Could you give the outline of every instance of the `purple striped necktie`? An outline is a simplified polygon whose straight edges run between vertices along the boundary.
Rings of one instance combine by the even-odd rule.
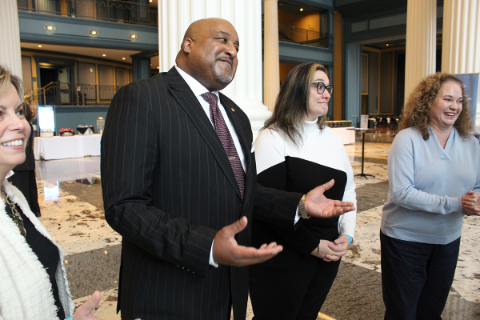
[[[245,179],[245,173],[243,169],[241,161],[239,157],[233,141],[232,137],[223,117],[221,112],[218,106],[218,97],[212,93],[208,92],[201,95],[205,101],[209,102],[210,108],[210,117],[214,125],[217,134],[226,153],[228,158],[241,193],[242,200],[243,200]]]

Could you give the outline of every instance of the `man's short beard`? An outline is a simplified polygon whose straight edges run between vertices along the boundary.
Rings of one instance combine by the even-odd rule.
[[[233,73],[232,75],[229,75],[222,73],[217,65],[215,65],[215,75],[216,75],[218,80],[223,83],[225,84],[229,84],[233,79],[234,77]]]

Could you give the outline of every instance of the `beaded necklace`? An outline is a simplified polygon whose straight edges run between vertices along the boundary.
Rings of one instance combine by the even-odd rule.
[[[5,202],[7,203],[11,210],[12,214],[6,213],[12,218],[13,222],[17,225],[21,234],[23,236],[26,238],[26,231],[24,225],[23,220],[15,204],[7,194],[5,191],[4,187],[2,185],[1,191],[5,198]]]

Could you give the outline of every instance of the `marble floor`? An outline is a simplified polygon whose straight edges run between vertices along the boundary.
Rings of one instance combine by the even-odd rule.
[[[102,300],[94,315],[102,319],[121,319],[116,313],[118,271],[120,258],[121,236],[111,229],[104,218],[100,181],[100,157],[37,162],[37,182],[42,215],[40,219],[52,235],[62,246],[66,254],[65,262],[73,296],[77,305],[81,304],[94,290],[101,290]],[[355,242],[343,260],[336,281],[317,319],[383,319],[384,310],[381,293],[380,254],[379,235],[381,211],[388,192],[387,158],[393,135],[386,133],[368,134],[365,143],[364,172],[375,177],[356,177],[358,208]],[[478,246],[480,239],[480,217],[470,217],[465,219],[459,260],[454,282],[443,315],[443,319],[480,319],[480,250]],[[358,136],[355,145],[345,146],[355,174],[362,173],[362,144]],[[251,319],[253,315],[249,304],[247,319]]]

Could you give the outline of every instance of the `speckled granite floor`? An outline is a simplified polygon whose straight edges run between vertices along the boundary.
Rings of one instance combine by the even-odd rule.
[[[42,213],[41,220],[55,239],[61,244],[65,252],[66,266],[72,293],[76,304],[80,304],[96,289],[102,291],[102,300],[95,314],[102,319],[121,319],[116,313],[117,287],[121,237],[109,227],[104,218],[100,184],[99,157],[90,158],[37,162],[37,182]],[[383,319],[384,310],[381,293],[379,236],[381,208],[387,196],[388,189],[387,156],[393,136],[386,134],[366,134],[364,172],[376,176],[367,178],[356,177],[358,206],[356,236],[354,244],[343,260],[336,280],[318,319]],[[480,319],[480,252],[478,245],[480,238],[480,217],[465,218],[460,255],[455,280],[443,315],[443,319]],[[357,138],[357,144],[345,146],[356,174],[361,172],[361,141]],[[251,319],[253,315],[249,304],[247,319]]]

